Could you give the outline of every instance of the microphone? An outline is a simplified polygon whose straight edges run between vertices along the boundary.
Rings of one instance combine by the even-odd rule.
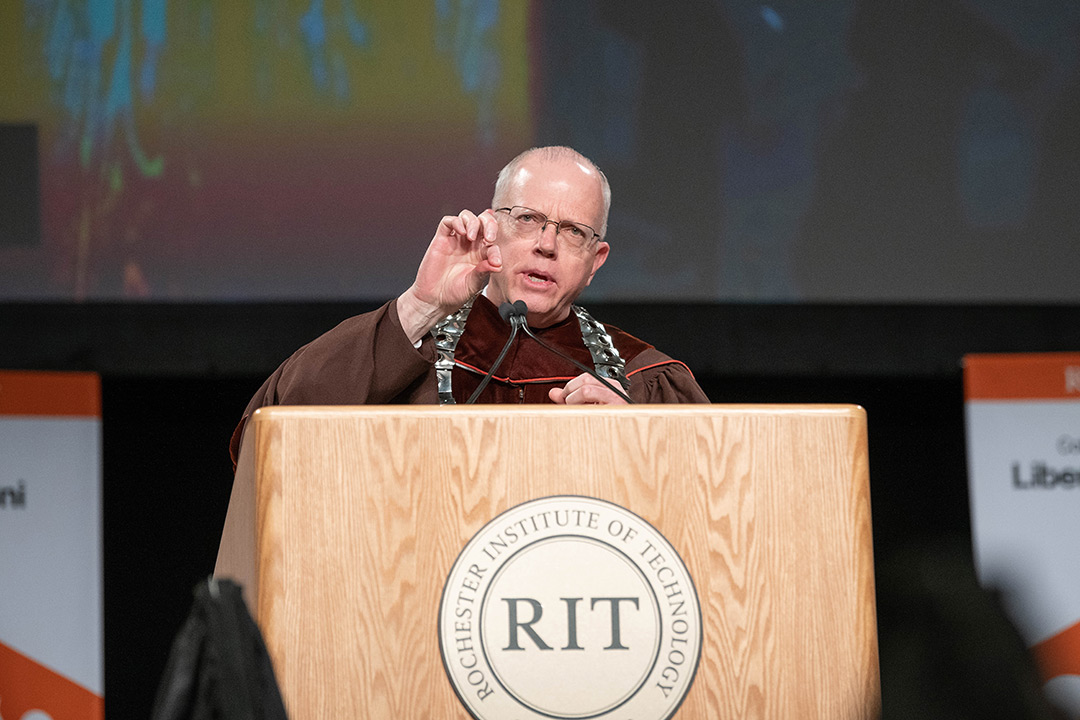
[[[499,308],[500,316],[512,326],[510,336],[491,367],[475,390],[464,404],[474,404],[481,393],[489,383],[495,372],[506,356],[520,328],[525,326],[525,313],[527,309],[523,301],[517,301],[520,305],[520,310],[515,303],[503,302]]]
[[[499,308],[499,312],[504,321],[513,326],[524,326],[527,312],[527,305],[523,300],[518,300],[513,303],[507,302],[503,302]]]
[[[629,404],[634,404],[633,400],[609,378],[602,377],[592,368],[586,366],[542,340],[530,330],[525,320],[527,312],[527,304],[522,300],[518,300],[513,303],[513,309],[510,319],[511,324],[519,323],[524,332],[544,348],[572,364],[591,376],[610,389]],[[502,308],[510,304],[504,302],[500,309],[500,314],[504,313]]]

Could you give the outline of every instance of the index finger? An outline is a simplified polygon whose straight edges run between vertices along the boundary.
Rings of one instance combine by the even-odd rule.
[[[603,380],[599,379],[588,373],[582,373],[568,382],[564,387],[567,394],[574,392],[588,386],[594,386],[609,391],[614,392],[613,387],[614,380],[611,384]]]
[[[563,387],[566,394],[570,394],[581,387],[589,381],[596,382],[588,373],[582,373],[568,381]]]
[[[569,390],[561,400],[566,404],[602,404],[606,405],[613,404],[622,404],[626,402],[617,392],[605,383],[590,376],[582,376],[585,377],[577,388]],[[570,382],[565,388],[570,388]]]
[[[492,210],[488,209],[481,213],[478,217],[482,227],[482,239],[486,244],[490,244],[494,243],[498,235],[498,221]]]

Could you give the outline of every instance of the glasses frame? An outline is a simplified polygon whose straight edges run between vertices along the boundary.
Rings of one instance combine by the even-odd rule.
[[[587,224],[576,221],[550,219],[546,214],[529,207],[515,205],[515,206],[496,208],[496,212],[503,212],[514,219],[510,212],[515,209],[519,209],[527,211],[534,214],[543,219],[539,227],[539,231],[538,235],[542,235],[548,224],[554,224],[556,231],[556,237],[560,237],[560,227],[565,223],[572,226],[586,229],[593,234],[580,245],[581,249],[585,249],[591,246],[597,240],[601,239],[601,235],[593,228]]]

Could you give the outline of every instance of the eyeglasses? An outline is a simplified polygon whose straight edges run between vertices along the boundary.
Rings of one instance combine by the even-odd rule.
[[[546,215],[538,211],[522,206],[512,207],[497,208],[497,212],[503,212],[507,214],[510,220],[513,232],[522,238],[533,239],[541,235],[545,228],[550,223],[555,225],[558,238],[574,249],[585,249],[593,239],[601,236],[591,227],[580,222],[549,220]]]

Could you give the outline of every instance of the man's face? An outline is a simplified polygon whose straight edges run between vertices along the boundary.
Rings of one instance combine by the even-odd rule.
[[[521,299],[529,306],[528,321],[532,327],[548,327],[566,318],[574,301],[591,281],[594,274],[606,260],[609,248],[606,242],[595,239],[578,249],[558,237],[555,224],[548,224],[539,236],[528,239],[515,234],[506,213],[498,212],[499,232],[496,242],[500,248],[503,266],[501,272],[491,274],[485,294],[496,305]],[[529,157],[517,170],[499,203],[501,207],[522,206],[543,213],[551,220],[583,223],[599,231],[603,223],[603,199],[600,180],[596,171],[569,160],[547,160]]]

